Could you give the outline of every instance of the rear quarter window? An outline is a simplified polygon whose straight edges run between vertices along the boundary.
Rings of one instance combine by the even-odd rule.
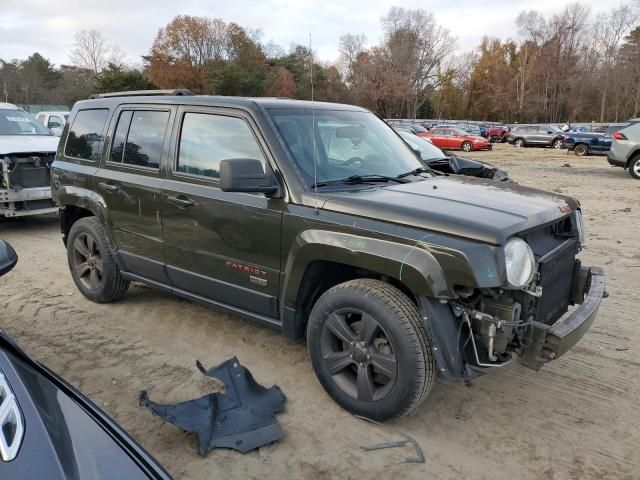
[[[104,140],[104,130],[108,115],[108,109],[88,109],[86,110],[79,110],[70,128],[65,147],[65,156],[74,158],[78,158],[91,161],[99,160]]]

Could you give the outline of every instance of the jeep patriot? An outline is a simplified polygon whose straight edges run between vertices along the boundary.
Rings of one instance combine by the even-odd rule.
[[[242,98],[192,95],[187,91],[153,91],[104,94],[76,103],[64,128],[52,170],[52,193],[60,209],[61,228],[71,273],[79,290],[93,302],[120,300],[133,280],[279,328],[289,339],[306,339],[312,365],[323,387],[335,401],[352,413],[379,421],[397,418],[414,410],[432,391],[437,373],[448,379],[467,380],[516,360],[534,370],[566,353],[589,330],[604,294],[604,276],[599,268],[583,266],[577,257],[584,241],[582,214],[578,200],[509,183],[438,173],[426,167],[396,132],[370,111],[349,105],[266,98]]]

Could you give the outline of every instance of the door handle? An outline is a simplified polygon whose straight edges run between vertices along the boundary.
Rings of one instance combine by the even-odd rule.
[[[119,187],[116,185],[111,184],[103,182],[101,183],[99,183],[98,186],[102,189],[108,192],[115,192],[119,190]]]
[[[194,206],[194,204],[193,200],[183,196],[168,196],[167,199],[168,202],[173,204],[179,207],[179,208],[183,208],[187,207]]]

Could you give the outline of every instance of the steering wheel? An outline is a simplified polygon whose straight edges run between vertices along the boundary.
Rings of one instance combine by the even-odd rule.
[[[360,164],[357,166],[361,166],[364,162],[364,160],[360,157],[352,157],[346,161],[341,165],[344,166],[349,166],[356,163],[358,163]]]

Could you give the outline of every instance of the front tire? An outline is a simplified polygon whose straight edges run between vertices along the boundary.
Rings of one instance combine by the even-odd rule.
[[[514,146],[518,148],[524,147],[525,145],[524,139],[520,138],[518,138],[514,140]]]
[[[589,150],[587,146],[583,144],[578,144],[580,145],[575,146],[574,151],[575,155],[578,156],[584,156],[588,154]]]
[[[67,254],[69,267],[74,281],[77,287],[84,296],[90,300],[99,303],[111,302],[120,298],[126,293],[130,282],[122,277],[108,242],[104,228],[96,217],[84,217],[75,222],[70,229],[67,241]]]
[[[561,149],[563,144],[563,141],[560,139],[554,139],[551,146],[555,149]]]
[[[473,147],[471,143],[466,141],[461,144],[461,150],[466,151],[464,152],[469,152],[473,150]]]
[[[357,279],[340,284],[325,292],[314,305],[307,325],[307,344],[313,367],[322,386],[337,403],[353,414],[377,421],[391,420],[406,415],[415,409],[427,397],[434,385],[436,374],[435,363],[423,321],[416,307],[407,296],[393,286],[381,281],[370,279]]]
[[[634,178],[636,179],[640,179],[640,155],[636,155],[630,162],[628,167],[630,175]]]

